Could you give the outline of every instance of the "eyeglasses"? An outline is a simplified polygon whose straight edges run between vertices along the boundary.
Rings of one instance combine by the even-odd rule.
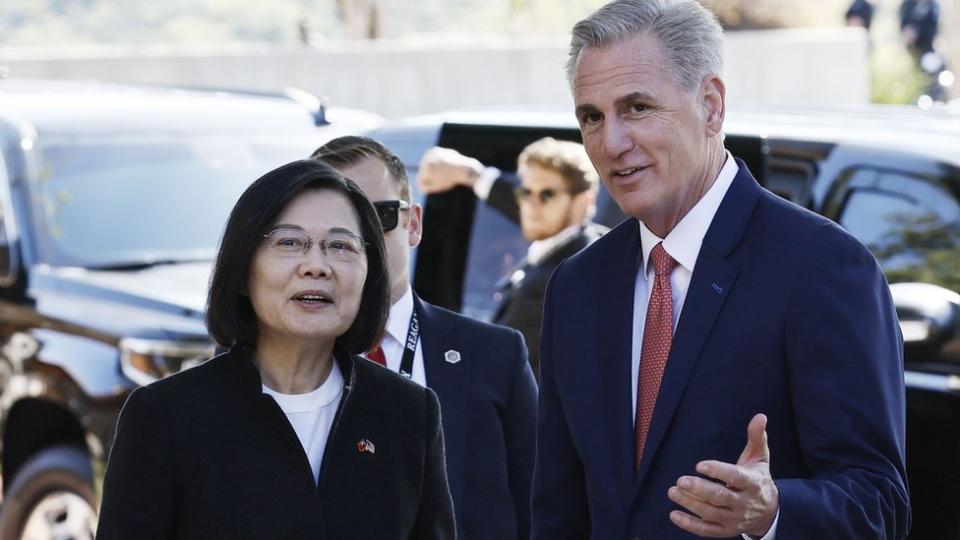
[[[270,253],[286,258],[300,257],[307,254],[315,241],[324,256],[336,261],[347,262],[358,262],[362,253],[369,244],[356,235],[348,232],[338,232],[321,239],[313,239],[302,230],[287,228],[278,228],[264,235],[266,246]]]
[[[547,188],[536,192],[526,187],[521,187],[514,188],[514,195],[518,203],[529,202],[532,196],[533,197],[537,198],[541,204],[545,205],[557,197],[559,194],[564,193],[574,194],[579,193],[572,190]]]
[[[410,209],[410,203],[402,200],[388,200],[384,201],[378,201],[373,203],[379,217],[383,231],[388,232],[397,227],[399,220],[399,211]]]

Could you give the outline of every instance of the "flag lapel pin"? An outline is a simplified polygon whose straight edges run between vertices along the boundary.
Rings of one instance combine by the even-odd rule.
[[[363,453],[367,452],[375,455],[375,446],[372,442],[367,439],[362,439],[357,443],[357,447],[358,453]]]

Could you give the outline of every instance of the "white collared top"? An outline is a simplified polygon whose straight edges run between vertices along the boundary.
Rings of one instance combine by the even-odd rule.
[[[648,263],[651,251],[657,243],[662,242],[665,250],[678,263],[671,276],[671,283],[673,306],[673,324],[676,328],[701,246],[706,234],[723,199],[739,169],[731,155],[727,152],[726,160],[712,186],[664,239],[660,238],[639,221],[642,258],[641,268],[637,272],[634,297],[631,380],[632,386],[632,408],[631,417],[635,419],[636,410],[638,374],[647,308],[652,288],[653,268]]]
[[[540,262],[555,249],[574,237],[579,231],[582,225],[576,224],[568,227],[548,238],[532,242],[528,248],[527,257],[527,262],[532,265],[536,265]]]

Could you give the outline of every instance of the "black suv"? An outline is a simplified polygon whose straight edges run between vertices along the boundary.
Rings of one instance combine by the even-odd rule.
[[[836,221],[869,246],[887,273],[905,340],[907,400],[907,463],[913,510],[912,539],[960,539],[960,398],[960,117],[943,112],[868,107],[856,110],[747,109],[730,111],[726,124],[726,145],[733,154],[745,160],[760,182],[773,192]],[[425,198],[424,236],[414,263],[414,287],[426,300],[481,318],[490,317],[495,304],[495,283],[525,255],[526,246],[517,227],[486,205],[477,203],[471,190],[460,188]],[[420,156],[432,144],[449,147],[506,171],[514,171],[522,147],[543,136],[580,141],[573,113],[535,112],[515,109],[456,113],[391,122],[369,133],[400,153],[413,179]],[[607,193],[600,192],[597,221],[611,227],[624,218]]]
[[[316,98],[295,90],[274,94],[127,86],[77,82],[19,81],[0,81],[0,415],[3,499],[0,509],[0,539],[91,538],[95,527],[98,485],[106,452],[110,449],[120,407],[132,388],[197,363],[213,353],[203,320],[205,293],[213,256],[228,212],[242,191],[261,174],[284,163],[303,158],[332,136],[369,129],[381,123],[379,118],[364,112],[325,108]]]

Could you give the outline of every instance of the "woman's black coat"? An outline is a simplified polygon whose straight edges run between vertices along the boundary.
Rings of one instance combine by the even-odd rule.
[[[197,367],[134,391],[123,408],[106,472],[98,533],[99,539],[351,539],[447,539],[455,537],[452,503],[448,489],[438,402],[434,393],[360,357],[336,355],[346,383],[325,451],[318,481],[313,478],[307,456],[284,414],[272,398],[262,393],[261,377],[248,352],[236,348]]]

